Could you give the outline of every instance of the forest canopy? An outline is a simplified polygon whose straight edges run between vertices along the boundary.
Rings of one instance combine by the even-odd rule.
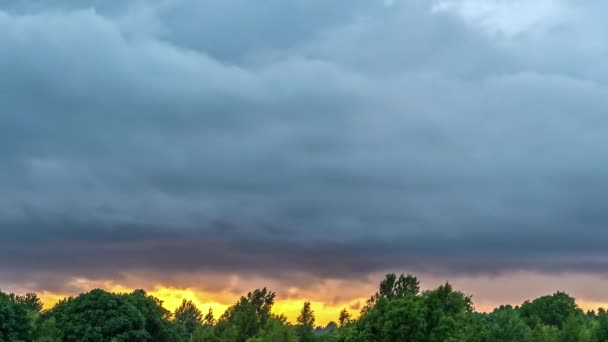
[[[418,279],[411,275],[387,274],[355,320],[345,308],[334,321],[323,327],[315,325],[315,313],[309,301],[304,302],[296,322],[289,322],[285,316],[272,310],[276,294],[267,288],[256,289],[244,295],[216,319],[211,308],[205,313],[191,301],[184,300],[173,313],[163,307],[163,302],[140,289],[129,293],[113,293],[98,289],[62,300],[48,310],[44,310],[40,299],[34,292],[23,295],[0,292],[0,341],[33,341],[44,342],[67,341],[97,341],[254,342],[309,342],[418,341],[422,342],[447,341],[465,341],[480,342],[491,341],[546,342],[578,341],[601,342],[608,341],[608,313],[604,308],[585,312],[578,307],[574,298],[563,292],[558,292],[527,301],[518,306],[502,305],[489,313],[475,312],[472,297],[455,289],[448,283],[431,290],[421,291]]]

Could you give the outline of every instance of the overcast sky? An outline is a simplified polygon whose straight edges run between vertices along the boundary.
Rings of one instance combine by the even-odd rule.
[[[3,0],[0,9],[0,285],[66,292],[66,279],[74,277],[121,280],[137,272],[150,282],[184,282],[184,275],[249,275],[287,284],[309,281],[361,279],[386,270],[404,270],[449,278],[495,276],[523,272],[551,277],[564,272],[604,276],[608,267],[608,51],[605,1],[535,0],[332,0],[157,0],[151,1]]]

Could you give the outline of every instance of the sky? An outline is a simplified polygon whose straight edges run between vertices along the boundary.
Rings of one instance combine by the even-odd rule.
[[[331,0],[149,0],[4,0],[0,5],[0,286],[5,291],[38,291],[48,302],[97,287],[119,291],[143,287],[174,307],[184,296],[221,310],[247,291],[266,285],[277,292],[277,309],[293,316],[307,298],[324,324],[345,307],[356,313],[386,272],[414,273],[427,289],[449,280],[472,297],[478,309],[487,310],[500,303],[516,303],[558,290],[566,290],[586,306],[608,305],[608,294],[600,285],[608,275],[608,156],[608,82],[606,2],[598,0]]]

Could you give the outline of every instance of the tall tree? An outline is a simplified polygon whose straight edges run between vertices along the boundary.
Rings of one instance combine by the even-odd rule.
[[[41,299],[34,293],[29,292],[24,295],[16,295],[11,293],[10,296],[11,300],[18,304],[24,305],[27,309],[38,312],[42,310],[43,306]]]
[[[207,314],[206,313],[203,319],[203,325],[211,326],[215,325],[215,321],[216,322],[214,317],[213,308],[211,307],[209,307]]]
[[[588,330],[584,320],[584,316],[578,315],[570,315],[563,323],[560,333],[560,342],[590,342],[592,338],[592,332],[589,328]]]
[[[221,342],[225,340],[222,340],[216,335],[213,327],[208,325],[202,325],[197,328],[191,337],[190,342]]]
[[[491,324],[488,330],[488,337],[490,341],[516,342],[529,341],[532,335],[532,331],[519,316],[518,312],[510,306],[507,306],[496,309],[490,316],[491,320]]]
[[[258,318],[260,324],[263,326],[270,317],[271,315],[271,309],[274,303],[275,293],[265,288],[261,289],[257,289],[247,294],[246,299],[255,309],[257,318]]]
[[[342,327],[350,323],[351,321],[351,315],[345,308],[340,312],[338,322],[340,327]]]
[[[593,330],[593,334],[596,341],[608,341],[608,312],[603,308],[599,308],[597,315],[597,323]]]
[[[148,295],[144,290],[139,289],[127,294],[123,295],[128,302],[137,308],[144,318],[145,322],[145,330],[150,334],[152,341],[161,341],[168,340],[172,334],[173,326],[170,321],[171,313],[161,305],[164,303],[156,297]]]
[[[466,327],[470,318],[469,314],[473,312],[472,301],[470,296],[466,296],[462,292],[454,291],[451,284],[447,283],[431,291],[424,292],[424,297],[427,309],[427,329],[430,342],[431,341],[461,340],[466,332]]]
[[[418,294],[420,290],[419,282],[417,278],[409,274],[405,275],[401,274],[398,278],[395,273],[388,273],[379,285],[379,290],[368,300],[364,311],[372,307],[381,297],[390,300]]]
[[[183,325],[188,333],[191,334],[202,324],[203,320],[203,314],[191,300],[183,299],[181,305],[176,309],[174,314],[174,318],[176,322]]]
[[[397,341],[420,342],[427,341],[427,309],[426,304],[423,298],[419,296],[410,296],[391,300],[384,297],[380,297],[373,307],[368,308],[354,325],[356,330],[354,341],[375,341],[384,342]]]
[[[298,324],[302,326],[307,327],[311,329],[314,327],[315,317],[314,312],[312,309],[311,304],[309,301],[305,301],[303,306],[297,319]]]
[[[292,326],[289,325],[284,318],[277,316],[269,318],[262,330],[258,334],[256,337],[247,340],[247,342],[301,342],[297,335]]]
[[[30,315],[31,311],[29,306],[14,300],[15,296],[13,295],[8,295],[0,291],[0,341],[17,341],[21,340],[26,341],[30,340],[33,332],[33,321]]]
[[[151,340],[151,336],[145,329],[146,319],[134,304],[124,296],[97,289],[87,293],[60,301],[49,313],[49,318],[56,319],[56,326],[61,332],[63,341],[69,342],[74,341],[146,341]]]
[[[315,320],[315,315],[310,302],[306,301],[303,306],[297,319],[297,329],[300,341],[304,342],[313,341],[314,339],[314,334],[313,332]]]
[[[241,342],[245,341],[249,338],[256,336],[266,323],[271,316],[271,310],[274,303],[275,293],[265,288],[261,289],[257,289],[240,298],[239,301],[227,309],[221,316],[216,325],[216,332],[219,337],[228,340],[233,340],[237,342]]]
[[[530,327],[534,327],[538,323],[555,326],[560,328],[570,316],[582,316],[585,314],[577,305],[574,298],[563,292],[557,292],[554,294],[540,297],[530,302],[528,301],[524,302],[520,309],[520,314],[522,318]]]

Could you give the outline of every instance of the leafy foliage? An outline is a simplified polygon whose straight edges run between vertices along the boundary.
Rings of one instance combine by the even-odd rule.
[[[216,319],[215,321],[213,310],[210,306],[207,313],[203,319],[203,324],[208,326],[212,326],[215,325]]]
[[[345,326],[351,322],[351,314],[345,309],[343,309],[340,313],[338,320],[338,323],[340,327],[344,327]]]
[[[43,306],[41,299],[34,293],[27,293],[24,295],[17,295],[12,293],[8,295],[12,301],[18,304],[24,305],[28,309],[32,311],[40,312],[42,310]]]
[[[150,336],[151,340],[158,341],[171,340],[171,336],[175,334],[175,330],[171,322],[171,313],[162,306],[162,301],[157,298],[150,296],[143,290],[135,290],[132,293],[125,295],[125,299],[139,311],[143,317],[145,322],[144,327],[146,331]]]
[[[542,323],[542,324],[555,326],[561,328],[562,326],[570,316],[582,316],[584,315],[583,311],[579,309],[575,302],[575,299],[563,292],[558,292],[554,294],[540,297],[531,302],[527,301],[521,306],[520,311],[521,317],[525,320],[528,325],[532,327],[537,324]]]
[[[315,316],[311,306],[310,302],[306,301],[303,306],[301,310],[300,314],[297,319],[297,332],[301,342],[307,342],[314,341],[315,337],[313,331],[315,320]]]
[[[110,293],[99,289],[60,301],[51,310],[42,310],[40,299],[33,293],[22,295],[0,293],[0,341],[27,341],[44,342],[75,341],[108,342],[113,341],[228,342],[384,342],[406,341],[419,342],[459,341],[476,342],[604,342],[608,341],[608,312],[604,309],[583,313],[571,296],[561,292],[524,302],[521,307],[501,306],[490,313],[479,313],[474,311],[471,297],[453,289],[449,283],[428,291],[420,292],[419,281],[413,276],[388,274],[379,285],[378,291],[371,297],[357,320],[345,309],[340,313],[337,324],[332,322],[325,327],[315,327],[315,314],[310,302],[305,302],[294,325],[290,324],[285,316],[271,313],[276,294],[265,288],[255,290],[242,297],[216,320],[211,307],[205,315],[192,302],[185,299],[173,315],[162,306],[163,302],[141,290],[123,294]]]
[[[380,283],[379,290],[368,301],[366,308],[372,307],[379,299],[384,298],[391,300],[396,298],[419,294],[420,289],[419,282],[416,277],[409,274],[405,276],[403,274],[398,277],[394,273],[390,273],[385,276],[385,279]]]
[[[213,327],[205,325],[201,326],[199,326],[192,335],[190,341],[193,342],[220,342],[221,340],[220,338],[215,335]]]
[[[175,320],[178,324],[183,325],[188,333],[188,334],[192,334],[198,327],[202,325],[203,321],[203,314],[191,300],[184,299],[181,304],[176,310],[174,314]]]
[[[275,293],[265,288],[261,289],[257,289],[240,298],[238,302],[226,310],[219,320],[216,326],[217,335],[229,341],[243,342],[250,338],[255,337],[266,324],[271,315],[271,310],[275,297]]]
[[[62,341],[142,341],[151,340],[151,334],[145,329],[146,321],[144,316],[127,296],[119,295],[97,289],[88,293],[64,300],[57,304],[50,313],[50,317],[55,319],[57,328],[62,332]]]
[[[0,341],[7,341],[30,340],[33,332],[33,310],[29,304],[18,299],[19,297],[12,294],[6,294],[0,291]]]
[[[292,326],[286,323],[286,319],[283,317],[271,317],[266,323],[264,327],[256,337],[246,340],[249,342],[295,342],[302,341],[298,336],[298,335]]]

